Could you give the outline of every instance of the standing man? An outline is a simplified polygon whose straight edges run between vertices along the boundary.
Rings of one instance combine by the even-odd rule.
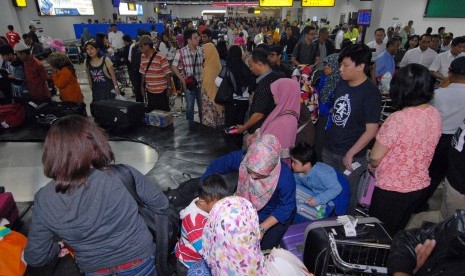
[[[463,56],[465,51],[465,37],[457,37],[452,40],[451,44],[451,48],[449,51],[438,54],[429,68],[433,76],[442,81],[447,78],[450,65],[453,60],[460,56]]]
[[[370,70],[371,52],[367,45],[359,44],[353,44],[343,49],[340,54],[339,59],[341,64],[340,69],[340,73],[342,80],[338,85],[335,90],[334,96],[335,100],[331,126],[328,135],[328,143],[323,149],[322,156],[323,162],[331,166],[342,173],[346,170],[349,172],[348,179],[350,183],[350,191],[351,195],[348,213],[354,215],[357,201],[356,195],[357,195],[358,184],[361,176],[367,169],[367,146],[375,137],[379,127],[381,108],[381,95],[377,87],[367,76]]]
[[[8,32],[6,33],[6,37],[10,45],[10,46],[14,48],[15,45],[19,42],[20,42],[21,38],[19,34],[18,33],[14,31],[14,26],[12,25],[8,25],[7,28],[8,28]]]
[[[337,33],[335,39],[335,48],[339,50],[341,49],[341,45],[343,40],[344,40],[345,33],[347,33],[348,29],[348,25],[344,24],[341,28]]]
[[[29,99],[38,105],[42,103],[51,101],[51,96],[49,88],[47,84],[50,78],[43,64],[36,58],[32,55],[28,46],[21,42],[20,42],[15,45],[14,50],[17,56],[24,64],[24,69],[27,87],[29,91]]]
[[[141,82],[141,91],[146,91],[147,103],[147,111],[157,110],[170,111],[168,93],[171,89],[171,71],[166,57],[155,50],[152,38],[148,35],[143,35],[139,40],[140,49],[142,53],[139,71],[142,75]]]
[[[440,50],[441,54],[443,52],[449,51],[451,47],[451,42],[453,38],[453,33],[449,32],[445,34],[444,34],[442,42],[440,46]]]
[[[372,57],[372,60],[376,60],[376,57],[382,53],[386,48],[386,43],[384,43],[385,33],[385,32],[384,28],[380,28],[376,29],[374,34],[375,40],[366,44],[371,49],[376,49]]]
[[[124,35],[122,32],[117,29],[117,25],[113,23],[112,25],[111,23],[110,31],[108,34],[108,39],[111,45],[114,49],[116,51],[120,51],[123,49],[124,45],[123,37]]]
[[[382,77],[385,73],[390,72],[391,76],[394,76],[395,68],[395,63],[394,58],[397,53],[398,50],[400,45],[400,39],[396,37],[389,39],[386,45],[386,50],[379,55],[376,59],[375,64],[376,68],[375,69],[375,77]]]
[[[30,30],[28,34],[30,38],[31,38],[34,43],[40,43],[39,39],[36,33],[36,29],[35,25],[29,25],[29,30]]]
[[[453,137],[457,130],[462,124],[465,117],[465,57],[458,57],[451,63],[448,75],[448,79],[449,83],[447,87],[436,89],[432,104],[440,113],[442,121],[442,133],[434,154],[429,170],[431,179],[431,183],[428,189],[428,194],[424,201],[424,205],[420,207],[423,210],[428,209],[427,201],[434,193],[439,185],[445,177],[450,165],[456,161],[455,159],[450,163],[448,158],[450,146]],[[446,183],[447,190],[449,188]]]
[[[413,20],[409,20],[411,21],[408,21],[409,31],[408,36],[410,36],[416,34],[415,31],[415,29],[413,27],[413,22],[414,24]]]
[[[262,124],[275,107],[273,96],[271,92],[270,85],[280,77],[277,74],[273,72],[269,64],[267,52],[262,49],[257,49],[253,51],[249,60],[250,69],[253,74],[257,76],[256,82],[257,84],[249,109],[249,115],[243,125],[238,125],[238,133],[248,132],[248,134],[253,134]]]
[[[335,49],[334,45],[329,39],[329,32],[327,28],[324,27],[319,30],[319,35],[318,39],[313,42],[317,47],[318,45],[319,53],[319,60],[323,60],[328,56],[334,53],[335,53]],[[317,70],[323,70],[324,66],[323,62],[319,62],[316,67]]]
[[[286,53],[288,53],[292,54],[296,44],[298,43],[297,38],[292,35],[292,30],[291,26],[287,26],[285,30],[285,34],[283,38],[280,40],[280,44],[282,47],[286,47]]]
[[[281,63],[283,50],[283,47],[279,45],[272,45],[269,50],[268,53],[268,60],[270,64],[272,71],[276,73],[281,78],[291,78],[292,73],[289,68]]]
[[[43,58],[44,51],[43,47],[41,43],[34,42],[32,38],[29,34],[23,34],[22,38],[23,38],[25,44],[29,47],[30,51],[35,57],[39,58]]]
[[[356,43],[358,38],[359,33],[358,28],[354,28],[354,26],[353,24],[349,24],[347,32],[345,32],[344,37],[345,38],[349,39],[354,43]]]
[[[440,51],[440,49],[441,39],[439,34],[435,34],[431,35],[431,41],[429,47],[437,53],[441,52]]]
[[[407,66],[409,64],[413,63],[417,63],[422,65],[428,68],[433,62],[438,54],[433,50],[428,47],[431,41],[431,35],[427,34],[423,34],[420,39],[419,46],[415,48],[411,49],[406,52],[399,65],[401,67]]]
[[[192,29],[188,29],[184,31],[184,39],[187,43],[187,45],[179,50],[176,54],[173,61],[172,66],[173,71],[181,81],[183,90],[186,94],[186,102],[187,106],[186,119],[191,122],[194,121],[194,109],[195,99],[197,102],[200,122],[202,122],[202,108],[201,110],[202,100],[200,78],[203,68],[203,62],[204,58],[202,48],[198,46],[200,38],[196,30]],[[186,79],[188,80],[188,84],[186,84]]]
[[[313,70],[320,61],[319,53],[319,49],[317,45],[313,43],[313,40],[316,35],[316,30],[314,26],[306,26],[303,31],[304,35],[304,42],[299,42],[294,49],[291,60],[294,65],[297,66],[301,64],[306,64],[310,66]]]

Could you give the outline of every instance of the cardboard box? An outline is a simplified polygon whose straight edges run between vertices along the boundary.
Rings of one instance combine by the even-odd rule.
[[[161,127],[166,127],[173,124],[173,117],[172,113],[164,111],[159,110],[155,110],[145,114],[145,119],[146,125],[149,125]]]

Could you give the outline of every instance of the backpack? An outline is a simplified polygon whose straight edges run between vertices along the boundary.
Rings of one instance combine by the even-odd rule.
[[[174,189],[169,189],[164,192],[168,199],[170,203],[178,212],[182,210],[188,206],[198,195],[198,189],[200,181],[200,178],[192,178],[179,184],[178,188]]]
[[[114,165],[112,168],[120,178],[131,195],[136,201],[138,205],[139,214],[142,216],[151,234],[156,245],[155,263],[158,275],[173,275],[176,270],[176,265],[177,259],[173,251],[178,239],[180,231],[180,220],[178,211],[171,205],[165,210],[163,212],[157,213],[150,210],[146,207],[137,194],[134,178],[130,170],[124,165]]]

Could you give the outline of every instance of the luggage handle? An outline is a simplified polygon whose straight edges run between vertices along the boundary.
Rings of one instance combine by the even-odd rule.
[[[387,268],[385,267],[365,265],[356,264],[352,264],[345,261],[341,258],[339,254],[334,236],[332,233],[328,233],[331,252],[331,255],[336,266],[340,269],[344,271],[352,271],[368,273],[372,273],[387,274]],[[355,245],[362,246],[366,244],[372,247],[384,249],[388,249],[391,247],[387,245],[388,248],[384,245],[368,243],[356,242],[351,242]],[[343,241],[346,242],[348,241]]]

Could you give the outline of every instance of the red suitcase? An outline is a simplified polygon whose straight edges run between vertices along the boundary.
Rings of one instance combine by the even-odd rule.
[[[308,221],[306,222],[300,223],[289,226],[289,227],[284,236],[281,242],[281,246],[292,253],[303,262],[303,256],[305,244],[304,233],[305,235],[305,230],[309,224],[314,221]]]
[[[5,193],[0,193],[0,220],[4,218],[6,218],[10,223],[10,225],[13,225],[16,221],[19,215],[19,212],[13,197],[11,193],[7,192],[3,192]]]
[[[2,105],[0,107],[0,128],[7,128],[20,126],[24,121],[26,118],[26,110],[24,106],[20,103],[12,103],[14,104]]]

